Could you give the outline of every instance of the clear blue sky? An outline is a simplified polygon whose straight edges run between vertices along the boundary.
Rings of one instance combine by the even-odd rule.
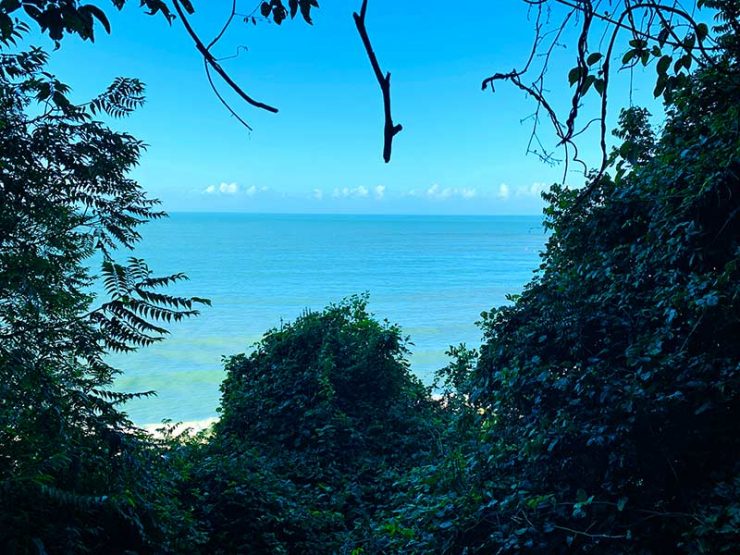
[[[382,162],[382,108],[380,92],[354,26],[352,12],[360,3],[323,0],[310,27],[298,19],[281,25],[236,23],[215,53],[220,56],[232,54],[241,43],[249,50],[222,64],[251,95],[281,109],[277,116],[244,105],[225,87],[220,88],[255,130],[248,133],[217,101],[206,82],[202,61],[178,20],[170,27],[162,17],[148,17],[133,3],[119,14],[109,9],[113,29],[110,37],[100,28],[94,45],[69,36],[52,56],[51,70],[73,87],[75,100],[87,100],[118,75],[138,77],[147,84],[147,104],[136,115],[113,124],[132,133],[150,145],[135,175],[151,194],[162,199],[166,210],[277,212],[488,214],[538,214],[542,209],[539,190],[562,177],[562,167],[549,167],[525,152],[531,123],[520,121],[534,111],[533,102],[503,82],[493,94],[479,90],[482,78],[494,72],[510,70],[524,61],[531,45],[532,27],[522,0],[458,3],[371,0],[366,21],[383,70],[392,71],[393,118],[405,127],[394,141],[393,161],[387,165]],[[197,2],[192,24],[203,37],[212,38],[228,13],[230,2]],[[566,75],[574,54],[565,48],[551,68],[553,95],[557,102],[566,101]],[[242,2],[241,11],[251,11],[258,2]],[[35,35],[33,44],[49,44]],[[580,183],[576,172],[568,179]]]

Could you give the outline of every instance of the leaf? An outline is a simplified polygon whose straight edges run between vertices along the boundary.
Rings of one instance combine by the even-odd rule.
[[[661,48],[664,46],[669,36],[670,32],[668,28],[664,27],[659,33],[657,39],[658,37],[658,42]]]
[[[94,17],[101,23],[108,34],[110,34],[111,30],[110,24],[107,18],[102,10],[96,6],[92,5],[85,5],[80,8],[80,11],[84,10],[89,13]]]
[[[272,8],[267,2],[262,2],[260,6],[260,12],[263,17],[267,17],[270,15]]]
[[[568,75],[568,79],[569,83],[571,86],[577,82],[580,78],[582,72],[582,68],[580,66],[576,66],[569,71]]]
[[[699,41],[703,41],[708,35],[709,31],[708,26],[704,23],[699,23],[696,27],[696,31],[697,37]]]
[[[592,66],[602,59],[603,55],[599,52],[595,52],[595,53],[590,54],[587,59],[586,62],[588,66]]]
[[[653,92],[655,98],[659,97],[666,89],[667,81],[666,77],[664,75],[660,75],[656,82],[656,85]]]
[[[313,25],[312,24],[312,20],[310,15],[310,11],[312,6],[311,0],[299,0],[300,9],[301,13],[306,23]]]
[[[586,94],[590,88],[594,83],[596,80],[595,76],[591,75],[587,75],[583,81],[580,92],[582,94]]]
[[[604,79],[596,79],[593,84],[594,88],[600,96],[604,96],[603,95],[605,88],[605,83]]]
[[[617,504],[617,508],[619,512],[623,511],[627,503],[628,499],[627,497],[622,497],[618,500]]]
[[[668,55],[663,55],[659,60],[656,68],[659,75],[664,75],[666,74],[672,60],[672,57]]]

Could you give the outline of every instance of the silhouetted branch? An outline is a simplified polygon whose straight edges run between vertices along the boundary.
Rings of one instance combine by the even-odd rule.
[[[354,20],[376,77],[381,89],[384,107],[384,137],[383,158],[386,163],[390,162],[392,147],[392,141],[394,136],[402,130],[402,125],[393,123],[391,112],[390,85],[390,73],[383,74],[369,39],[365,25],[365,18],[367,6],[367,0],[363,0],[361,7],[360,13],[353,13]]]
[[[211,75],[208,63],[204,59],[204,66],[207,78],[208,81],[214,93],[218,99],[222,104],[231,114],[234,117],[246,128],[251,131],[252,127],[237,113],[223,97],[219,92],[216,87]]]
[[[683,55],[702,67],[711,66],[723,71],[711,54],[717,50],[705,24],[699,24],[691,12],[684,9],[674,0],[641,0],[637,2],[623,0],[610,2],[608,11],[603,9],[603,3],[595,0],[523,0],[537,12],[533,50],[523,68],[495,74],[482,81],[482,89],[492,88],[497,80],[508,81],[534,99],[537,105],[530,144],[540,145],[533,152],[548,163],[552,156],[542,147],[538,135],[539,113],[546,113],[551,121],[558,140],[557,145],[574,154],[573,160],[582,164],[586,175],[589,167],[579,158],[575,138],[581,135],[595,123],[599,124],[599,143],[601,158],[596,177],[588,180],[595,184],[606,170],[610,160],[607,143],[609,92],[614,71],[612,67],[618,46],[618,36],[626,31],[632,35],[628,51],[621,63],[621,68],[633,67],[639,63],[646,67],[651,60],[671,61],[674,55]],[[575,60],[576,64],[568,74],[568,81],[573,89],[568,113],[558,114],[554,104],[548,102],[549,92],[544,83],[552,51],[556,47],[569,19],[575,19],[579,28]],[[556,28],[554,39],[545,39],[548,33],[543,32],[543,10],[548,10],[552,4],[566,7],[566,16]],[[584,97],[593,88],[599,96],[598,116],[582,127],[579,121],[584,104]],[[594,32],[592,23],[598,22],[605,28],[597,52],[591,49],[589,43]],[[656,96],[675,83],[669,82],[665,68],[656,85]],[[679,60],[679,65],[674,66],[674,74],[678,75],[682,63],[688,71],[690,63]],[[533,60],[542,56],[544,60],[533,69]],[[566,153],[564,179],[567,173],[568,157]],[[684,39],[679,36],[678,29],[686,31]],[[642,20],[634,14],[643,14]],[[545,51],[540,56],[538,49]],[[608,44],[602,49],[604,40]],[[665,48],[674,50],[666,53]]]
[[[218,62],[194,31],[180,5],[180,0],[173,0],[173,4],[187,32],[194,42],[197,49],[201,54],[206,62],[230,87],[235,92],[244,100],[251,105],[268,111],[273,113],[277,113],[278,109],[274,107],[253,99],[240,87],[235,83]]]
[[[236,0],[232,0],[232,8],[230,14],[221,30],[211,41],[205,49],[210,50],[222,37],[228,29],[232,21],[236,14]]]

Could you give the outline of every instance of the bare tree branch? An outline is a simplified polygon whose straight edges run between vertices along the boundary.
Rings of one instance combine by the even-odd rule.
[[[365,25],[365,18],[367,6],[367,0],[363,0],[359,14],[355,12],[353,15],[355,23],[361,38],[382,93],[384,108],[384,137],[383,158],[386,163],[390,162],[392,147],[392,141],[395,135],[402,130],[402,125],[393,123],[391,112],[390,85],[390,73],[383,74],[369,39]]]
[[[236,14],[236,0],[232,0],[232,6],[230,14],[221,30],[211,41],[205,49],[210,50],[223,36],[230,26],[232,21]]]
[[[218,90],[213,80],[211,75],[210,70],[208,63],[204,59],[204,66],[208,82],[217,98],[222,104],[230,113],[234,117],[246,128],[251,131],[252,127],[237,113],[223,97]]]
[[[228,84],[230,88],[240,96],[244,100],[251,105],[273,113],[277,113],[278,109],[262,102],[256,100],[251,97],[238,85],[233,80],[221,66],[209,50],[203,43],[191,26],[181,6],[179,0],[172,0],[175,9],[187,32],[194,42],[197,49],[203,57],[205,62]]]
[[[712,66],[719,71],[724,71],[715,59],[716,43],[707,33],[707,26],[699,23],[691,12],[684,9],[679,2],[666,0],[622,0],[609,2],[609,10],[597,10],[603,3],[597,0],[523,0],[537,11],[533,49],[523,68],[495,74],[483,80],[482,89],[492,88],[498,80],[508,81],[534,99],[537,103],[532,134],[527,150],[535,143],[534,153],[548,163],[553,157],[542,146],[538,136],[539,114],[546,114],[552,123],[559,146],[565,149],[566,176],[569,150],[574,154],[573,160],[583,165],[584,175],[588,175],[588,167],[583,160],[578,160],[578,149],[575,140],[595,123],[599,124],[598,137],[601,156],[596,175],[588,180],[592,183],[596,183],[606,170],[610,160],[607,141],[608,94],[614,71],[612,67],[620,33],[626,31],[631,34],[630,49],[622,61],[621,68],[633,67],[639,63],[646,67],[651,59],[671,60],[674,55],[688,57],[700,67]],[[578,28],[578,39],[575,59],[576,65],[569,73],[568,79],[573,89],[568,113],[561,118],[554,105],[548,101],[549,92],[544,83],[552,51],[556,47],[569,19],[576,20]],[[549,33],[543,32],[543,9],[549,9],[550,4],[566,7],[566,15],[554,31],[554,39],[544,40]],[[598,115],[582,127],[579,121],[583,107],[583,99],[592,87],[600,97]],[[605,28],[596,53],[589,48],[590,36],[597,21]],[[664,80],[662,89],[658,80],[655,96],[667,89]],[[686,31],[682,39],[676,29]],[[673,72],[678,75],[681,66],[677,65]],[[533,68],[535,58],[543,60]],[[688,71],[689,63],[681,61]],[[651,41],[654,48],[647,49]],[[666,54],[664,48],[673,49]],[[635,60],[631,66],[626,63]],[[667,79],[663,70],[662,78]]]

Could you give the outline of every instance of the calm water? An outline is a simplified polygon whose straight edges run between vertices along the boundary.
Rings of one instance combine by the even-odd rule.
[[[157,274],[185,271],[191,280],[173,292],[211,298],[213,307],[204,309],[200,317],[173,326],[171,336],[164,342],[134,354],[111,357],[111,362],[126,371],[116,385],[123,391],[157,390],[158,398],[131,402],[126,408],[138,424],[156,423],[165,418],[188,421],[215,416],[223,374],[221,356],[248,351],[265,330],[297,317],[305,308],[319,309],[354,293],[370,292],[370,309],[375,315],[400,324],[413,341],[411,363],[413,371],[427,382],[435,370],[447,363],[444,352],[449,345],[463,342],[477,346],[481,333],[475,325],[482,311],[505,302],[505,294],[519,292],[539,263],[538,253],[545,241],[540,217],[324,216],[293,215],[205,214],[179,214],[145,227],[143,242],[135,254],[146,259]]]

